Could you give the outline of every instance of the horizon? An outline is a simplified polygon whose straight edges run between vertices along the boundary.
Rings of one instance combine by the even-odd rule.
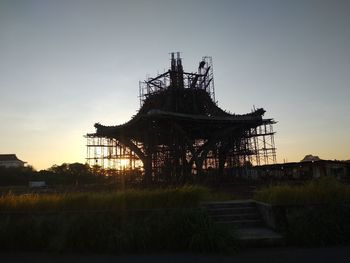
[[[278,122],[274,126],[277,163],[300,161],[305,155],[312,154],[326,160],[350,160],[350,120],[349,114],[350,82],[350,1],[225,1],[164,1],[84,1],[58,2],[34,0],[24,2],[2,0],[0,4],[0,31],[2,38],[0,45],[0,97],[1,109],[0,154],[13,154],[38,170],[65,163],[85,163],[86,153],[86,140],[83,136],[94,131],[93,124],[99,122],[105,125],[119,125],[129,120],[139,108],[138,82],[163,71],[169,67],[169,52],[180,51],[185,71],[190,72],[195,71],[202,56],[211,56],[213,60],[216,99],[220,108],[238,114],[249,113],[254,107],[266,109],[265,118],[272,118]]]

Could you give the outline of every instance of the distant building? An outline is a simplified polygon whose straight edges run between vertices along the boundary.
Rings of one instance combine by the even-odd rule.
[[[306,179],[317,178],[325,176],[330,176],[338,178],[350,178],[350,163],[345,161],[319,160],[315,159],[310,161],[304,159],[314,159],[312,158],[305,158],[300,162],[296,162],[279,164],[267,165],[259,166],[255,168],[257,171],[259,176],[265,177],[299,179]]]
[[[310,154],[308,155],[307,155],[299,162],[310,162],[321,161],[321,160],[318,156],[314,156]]]
[[[23,167],[26,162],[23,161],[17,158],[18,157],[14,154],[0,154],[0,166],[9,167]]]

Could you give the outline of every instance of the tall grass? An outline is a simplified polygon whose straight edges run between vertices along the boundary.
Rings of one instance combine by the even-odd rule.
[[[17,195],[9,194],[0,197],[0,211],[51,211],[76,210],[100,210],[119,211],[140,209],[145,210],[150,209],[173,208],[184,208],[197,207],[201,201],[206,200],[212,195],[207,188],[196,186],[185,186],[178,188],[148,190],[127,190],[113,193],[109,192],[103,193],[78,193],[56,194],[34,194],[15,196]]]
[[[184,186],[186,187],[151,190],[127,190],[115,193],[84,193],[50,194],[40,195],[36,194],[17,196],[10,194],[0,197],[0,222],[0,250],[19,250],[42,251],[104,253],[125,253],[171,251],[224,252],[233,250],[237,247],[234,232],[214,223],[203,210],[199,208],[200,201],[212,199],[212,193],[206,188],[195,186]],[[147,210],[134,213],[129,213],[128,210]]]
[[[316,207],[312,207],[301,209],[297,209],[288,213],[287,217],[288,219],[288,227],[286,232],[288,241],[293,245],[314,246],[339,245],[340,244],[349,244],[350,240],[350,207],[337,205],[339,206],[328,205],[330,206]]]
[[[117,215],[110,213],[101,213],[87,214],[89,213],[44,215],[43,214],[18,216],[14,215],[0,216],[0,249],[13,250],[47,251],[62,252],[113,253],[127,253],[171,251],[218,252],[228,252],[236,249],[236,241],[232,232],[213,223],[209,217],[201,210],[176,209],[159,211],[140,217],[132,215]]]
[[[320,204],[339,203],[350,202],[350,186],[342,184],[335,179],[329,177],[325,177],[318,180],[314,180],[306,183],[303,185],[299,186],[281,185],[273,186],[260,190],[254,197],[255,200],[261,201],[274,204]]]

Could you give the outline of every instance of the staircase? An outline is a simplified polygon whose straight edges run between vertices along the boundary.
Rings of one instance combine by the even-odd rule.
[[[281,241],[282,241],[283,237],[281,235],[266,227],[263,221],[254,201],[252,200],[234,200],[236,201],[216,202],[212,202],[203,204],[203,207],[207,210],[209,215],[215,222],[219,224],[223,224],[229,227],[233,227],[235,230],[239,239],[248,243],[260,244],[276,244]]]
[[[255,203],[249,200],[245,200],[241,201],[217,202],[207,203],[203,205],[207,210],[211,218],[216,222],[222,224],[226,224],[231,225],[236,228],[249,227],[259,227],[264,225],[259,214],[256,208]]]

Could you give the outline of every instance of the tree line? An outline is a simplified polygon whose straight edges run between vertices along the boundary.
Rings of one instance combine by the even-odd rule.
[[[0,186],[17,185],[28,185],[29,181],[45,181],[49,185],[71,184],[75,184],[79,183],[81,184],[104,183],[111,179],[106,175],[112,172],[104,169],[99,166],[89,166],[88,164],[76,163],[64,163],[60,165],[54,165],[48,169],[37,171],[32,166],[20,167],[6,167],[0,166]]]

